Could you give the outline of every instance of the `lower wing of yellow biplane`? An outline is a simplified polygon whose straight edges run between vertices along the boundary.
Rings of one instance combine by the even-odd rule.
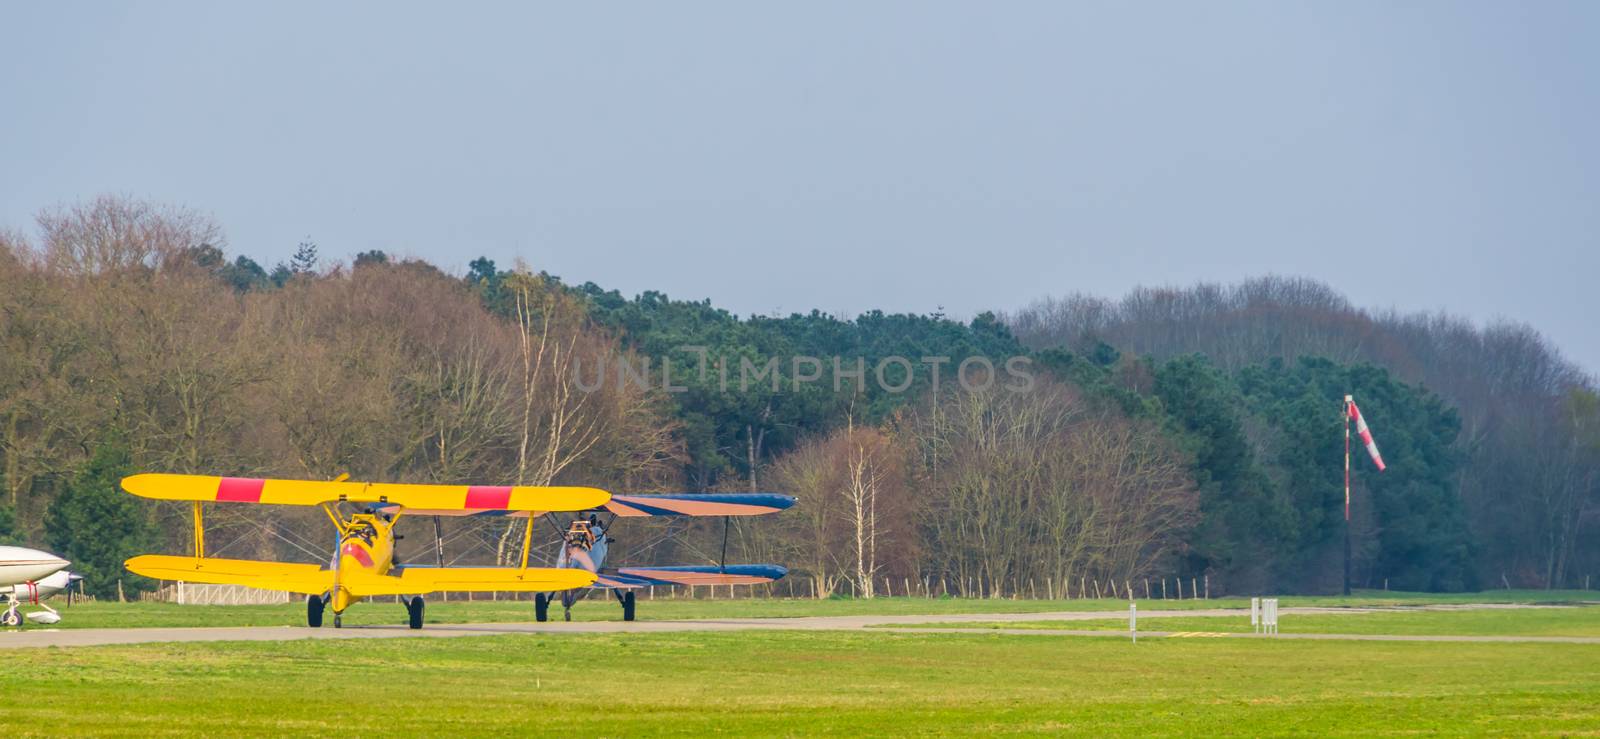
[[[377,577],[368,576],[347,580],[346,584],[354,595],[416,594],[439,591],[459,591],[550,592],[591,585],[597,580],[595,574],[578,568],[526,568],[506,567],[484,568],[460,567],[404,567],[397,570],[399,576],[389,575]]]
[[[534,568],[441,568],[408,567],[395,570],[396,574],[382,575],[347,571],[340,580],[340,586],[356,597],[388,595],[415,595],[447,590],[458,591],[550,592],[590,586],[595,582],[595,574],[579,569]],[[160,555],[142,555],[127,560],[126,567],[134,573],[160,580],[233,585],[314,595],[326,593],[333,588],[335,573],[318,565]]]
[[[332,587],[334,573],[317,565],[214,558],[202,558],[162,555],[140,555],[127,560],[125,564],[128,570],[152,579],[198,583],[242,585],[255,588],[309,594],[323,594]]]

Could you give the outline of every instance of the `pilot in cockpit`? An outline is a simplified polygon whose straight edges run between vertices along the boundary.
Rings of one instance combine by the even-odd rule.
[[[592,521],[586,520],[574,520],[565,535],[566,544],[570,547],[576,547],[586,551],[593,547],[596,537],[591,525]]]

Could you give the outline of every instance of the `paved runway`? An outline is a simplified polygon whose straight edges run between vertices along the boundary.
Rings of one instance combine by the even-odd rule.
[[[716,619],[675,621],[506,623],[494,624],[431,625],[419,631],[399,626],[366,626],[341,628],[263,627],[73,629],[32,629],[0,633],[0,649],[89,646],[165,642],[274,641],[305,639],[436,638],[533,633],[632,633],[757,630],[859,630],[874,626],[873,632],[999,634],[1038,636],[1078,636],[1128,639],[1126,631],[1055,629],[1017,629],[905,628],[909,624],[1021,622],[1102,620],[1126,615],[1115,611],[1087,612],[1061,612],[1006,614],[969,614]],[[1139,632],[1140,638],[1175,638],[1192,637],[1304,639],[1325,640],[1502,642],[1600,644],[1600,637],[1367,635],[1285,633],[1270,637],[1247,633],[1190,632]],[[1181,617],[1247,617],[1248,611],[1237,609],[1141,610],[1140,618]],[[1390,611],[1394,609],[1313,608],[1282,608],[1283,615]],[[1459,610],[1475,606],[1452,606],[1441,610]]]

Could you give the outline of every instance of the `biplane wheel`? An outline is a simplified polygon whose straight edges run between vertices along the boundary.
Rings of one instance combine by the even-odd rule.
[[[571,615],[570,606],[564,606],[564,610],[563,614],[564,620],[570,622],[571,620]]]
[[[635,620],[635,593],[630,590],[623,594],[622,598],[623,618],[624,622],[630,622]]]
[[[324,611],[326,604],[318,595],[309,595],[307,598],[307,626],[311,628],[318,628],[322,626]]]
[[[334,628],[342,628],[342,614],[335,614],[333,621]]]
[[[419,595],[406,602],[409,620],[409,627],[412,629],[420,629],[423,627],[424,607],[424,602],[423,597]]]
[[[535,614],[537,622],[547,622],[549,618],[548,609],[549,609],[550,599],[546,593],[536,593],[535,598]]]

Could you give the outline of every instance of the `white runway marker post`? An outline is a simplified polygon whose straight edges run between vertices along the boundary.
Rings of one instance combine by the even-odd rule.
[[[1262,599],[1259,597],[1252,597],[1251,602],[1250,622],[1252,626],[1253,633],[1260,633],[1261,619],[1261,603]]]
[[[1133,643],[1137,643],[1137,607],[1136,603],[1130,602],[1129,619],[1129,625],[1130,635]]]

